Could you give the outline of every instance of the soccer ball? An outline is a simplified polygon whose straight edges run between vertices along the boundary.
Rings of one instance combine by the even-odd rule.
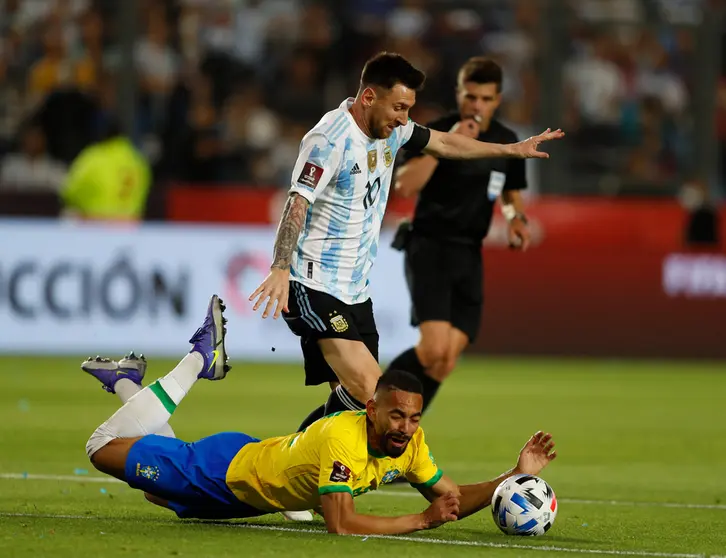
[[[536,476],[523,474],[508,478],[497,487],[492,498],[492,512],[494,521],[501,531],[508,535],[531,536],[537,536],[546,533],[551,527],[556,517],[558,508],[556,499],[553,489],[542,479]]]

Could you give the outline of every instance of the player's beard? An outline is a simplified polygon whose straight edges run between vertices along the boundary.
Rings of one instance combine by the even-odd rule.
[[[411,438],[400,432],[386,432],[381,439],[381,446],[384,450],[384,452],[387,456],[396,458],[401,456],[405,451]],[[392,442],[395,437],[399,442],[405,440],[405,442],[402,446],[394,445]]]
[[[368,126],[371,134],[374,139],[386,139],[387,137],[385,128],[391,124],[389,123],[382,124],[378,125],[372,117]]]
[[[384,136],[383,131],[384,127],[382,127],[378,126],[373,123],[372,122],[370,128],[373,138],[376,139],[384,139]]]

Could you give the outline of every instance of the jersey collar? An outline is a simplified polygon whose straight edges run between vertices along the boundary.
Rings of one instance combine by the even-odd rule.
[[[370,456],[377,458],[382,458],[389,457],[384,454],[376,450],[368,443],[368,452]]]

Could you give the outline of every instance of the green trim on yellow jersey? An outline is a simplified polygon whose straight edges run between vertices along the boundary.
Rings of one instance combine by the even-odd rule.
[[[435,475],[428,481],[424,483],[414,484],[416,483],[410,483],[413,487],[418,489],[425,488],[429,488],[434,485],[440,480],[443,475],[443,471],[439,469]]]
[[[319,495],[323,495],[331,493],[335,493],[346,492],[352,495],[353,493],[352,489],[348,486],[336,485],[329,486],[319,487],[318,491]]]

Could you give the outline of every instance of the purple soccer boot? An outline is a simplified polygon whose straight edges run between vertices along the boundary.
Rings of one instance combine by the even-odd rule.
[[[225,347],[226,326],[227,320],[222,314],[226,308],[222,301],[217,295],[213,295],[210,300],[206,316],[203,324],[195,333],[189,341],[193,345],[192,352],[198,352],[204,357],[204,367],[197,377],[212,380],[219,380],[225,377],[227,373],[231,368],[227,362],[228,358]]]
[[[132,351],[118,362],[110,359],[98,356],[94,358],[90,357],[82,363],[81,367],[83,371],[93,376],[101,382],[103,389],[111,393],[115,393],[115,385],[117,381],[123,378],[131,380],[142,388],[142,383],[147,367],[147,362],[143,354],[137,357]]]

